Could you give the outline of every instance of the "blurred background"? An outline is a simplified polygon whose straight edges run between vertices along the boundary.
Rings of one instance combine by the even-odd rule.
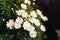
[[[47,16],[49,19],[48,21],[54,24],[56,26],[54,26],[56,30],[57,36],[58,34],[59,40],[60,40],[60,0],[38,0],[40,1],[36,0],[38,1],[38,3],[39,6],[36,6],[44,11],[44,13],[43,14]]]

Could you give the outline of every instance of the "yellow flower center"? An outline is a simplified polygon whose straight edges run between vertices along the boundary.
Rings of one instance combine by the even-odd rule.
[[[11,22],[9,23],[11,27],[14,25],[14,22]]]
[[[19,27],[19,24],[16,23],[16,27]]]
[[[31,35],[34,35],[34,32],[32,32]]]
[[[18,20],[18,22],[21,22],[21,20]]]

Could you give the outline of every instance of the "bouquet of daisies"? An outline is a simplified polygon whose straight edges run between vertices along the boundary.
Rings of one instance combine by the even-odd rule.
[[[1,27],[2,29],[1,30],[2,33],[0,34],[0,40],[44,40],[44,33],[46,30],[43,24],[43,22],[41,21],[41,18],[43,21],[47,21],[49,19],[45,16],[42,13],[39,9],[36,9],[36,7],[35,7],[35,0],[33,0],[31,1],[31,0],[1,0],[1,3],[0,3],[1,5],[0,5],[0,10],[1,12],[0,13],[1,17],[0,17],[2,24],[3,27]],[[4,4],[5,4],[5,5]],[[0,23],[1,24],[1,23]],[[4,27],[4,28],[3,27]]]

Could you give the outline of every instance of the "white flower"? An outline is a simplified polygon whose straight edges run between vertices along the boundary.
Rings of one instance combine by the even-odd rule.
[[[41,11],[38,9],[36,11],[38,15],[41,15],[39,16],[43,15]]]
[[[41,31],[45,32],[46,30],[44,25],[41,25],[40,27]]]
[[[27,9],[27,6],[26,5],[22,3],[21,6],[21,8],[26,9]]]
[[[21,13],[25,13],[26,11],[25,10],[21,10]]]
[[[28,17],[28,13],[26,12],[21,14],[23,15],[22,16],[23,18],[27,18]]]
[[[35,18],[37,17],[37,13],[35,11],[31,11],[33,12],[30,12],[30,15]]]
[[[7,22],[6,26],[11,29],[15,28],[14,27],[14,20],[10,19],[9,22]]]
[[[31,5],[31,4],[30,0],[26,0],[23,2],[29,5]]]
[[[34,23],[36,26],[40,26],[40,21],[38,19],[34,19]]]
[[[30,31],[34,31],[35,30],[34,26],[31,25],[30,29],[28,30]]]
[[[24,10],[21,10],[22,16],[23,18],[27,18],[28,17],[28,13]]]
[[[30,18],[32,16],[28,14],[28,18]]]
[[[31,23],[34,23],[34,19],[36,19],[32,17],[28,19]]]
[[[31,26],[29,22],[27,21],[25,21],[23,25],[24,30],[28,30],[27,31],[29,30]]]
[[[29,35],[30,35],[31,38],[35,38],[37,36],[37,32],[35,31],[30,31]]]
[[[33,26],[27,21],[25,21],[23,25],[24,30],[31,31],[31,27],[33,31],[35,28],[33,28]]]
[[[47,21],[49,19],[47,17],[43,15],[41,11],[38,9],[36,10],[38,15],[40,15],[40,16],[43,21]]]
[[[14,29],[18,29],[21,28],[21,24],[15,22],[14,27],[16,28]]]
[[[48,19],[46,16],[42,16],[41,18],[43,21],[47,21]]]
[[[16,11],[16,15],[20,16],[21,14],[21,13],[20,9]]]
[[[23,20],[21,17],[17,17],[16,22],[22,24]]]
[[[37,19],[33,18],[29,18],[29,20],[30,22],[35,24],[36,26],[40,26],[40,21]]]

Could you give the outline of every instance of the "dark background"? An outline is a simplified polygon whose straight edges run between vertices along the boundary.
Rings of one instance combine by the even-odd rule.
[[[46,28],[46,33],[48,37],[47,40],[58,40],[59,39],[57,34],[56,33],[56,29],[59,29],[60,31],[60,0],[36,0],[36,8],[37,8],[43,11],[43,15],[47,16],[48,17],[48,21],[44,22],[44,24]],[[60,35],[60,34],[59,33],[59,35]]]
[[[49,20],[48,21],[54,24],[56,29],[60,29],[60,0],[36,0],[38,1],[37,5],[38,3],[37,8],[40,8],[38,9],[43,10],[43,15],[46,15],[47,16]]]

